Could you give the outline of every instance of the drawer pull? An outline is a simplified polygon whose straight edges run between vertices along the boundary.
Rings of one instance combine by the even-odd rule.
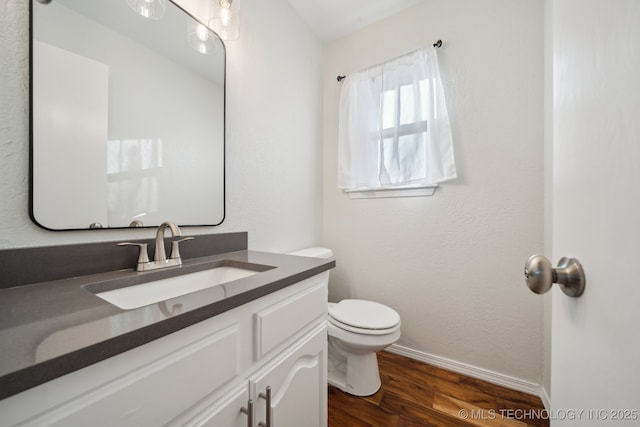
[[[248,416],[248,421],[247,426],[249,427],[253,427],[253,411],[254,405],[253,400],[249,400],[248,403],[247,408],[243,407],[239,410]]]
[[[266,389],[266,394],[262,393],[259,393],[259,397],[266,400],[266,424],[260,421],[258,424],[259,427],[272,427],[272,418],[271,395],[271,388],[269,385]]]

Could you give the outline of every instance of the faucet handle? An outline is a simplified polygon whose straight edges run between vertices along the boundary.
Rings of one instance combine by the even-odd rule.
[[[170,257],[170,259],[179,259],[181,258],[179,250],[179,243],[190,240],[194,240],[194,237],[186,237],[179,240],[172,241]]]
[[[136,270],[141,271],[146,264],[149,263],[149,260],[147,248],[148,243],[119,242],[118,246],[139,246],[139,253],[138,257]]]

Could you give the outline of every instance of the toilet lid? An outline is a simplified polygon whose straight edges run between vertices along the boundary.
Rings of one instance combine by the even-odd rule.
[[[362,329],[389,329],[399,324],[400,320],[399,314],[394,310],[382,304],[370,301],[353,299],[345,299],[336,304],[331,304],[329,308],[329,315],[334,319],[344,324]]]

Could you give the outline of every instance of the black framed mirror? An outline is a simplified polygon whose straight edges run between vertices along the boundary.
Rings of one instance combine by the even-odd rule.
[[[200,22],[169,0],[161,0],[163,11],[161,17],[148,18],[129,4],[131,0],[31,0],[31,187],[30,216],[38,226],[53,230],[155,226],[168,219],[180,225],[218,225],[225,219],[225,48],[223,42]]]

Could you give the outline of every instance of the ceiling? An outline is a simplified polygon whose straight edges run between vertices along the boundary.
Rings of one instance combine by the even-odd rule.
[[[300,16],[321,40],[328,42],[335,40],[373,23],[379,21],[423,0],[287,0]]]

